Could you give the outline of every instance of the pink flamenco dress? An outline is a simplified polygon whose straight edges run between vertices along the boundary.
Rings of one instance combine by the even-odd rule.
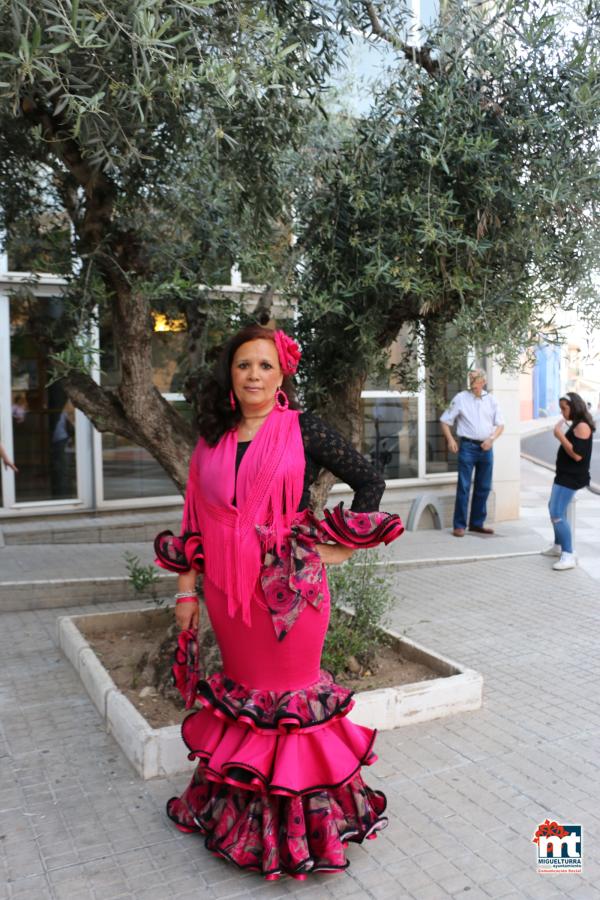
[[[307,508],[298,512],[306,485],[307,460],[305,434],[317,419],[310,417],[301,428],[298,411],[272,412],[251,444],[238,446],[235,432],[228,432],[214,449],[200,440],[191,462],[181,538],[164,531],[156,538],[157,563],[174,571],[203,570],[205,605],[222,654],[223,670],[204,679],[199,679],[196,635],[182,632],[173,673],[188,707],[199,704],[182,725],[183,740],[198,765],[186,791],[168,802],[167,813],[181,831],[202,833],[208,850],[274,881],[283,874],[302,879],[309,872],[344,870],[347,866],[345,851],[348,841],[361,842],[385,826],[386,796],[364,784],[360,767],[374,763],[374,730],[352,723],[347,716],[353,705],[352,694],[319,666],[329,620],[330,602],[325,571],[314,544],[333,540],[351,547],[366,547],[393,540],[404,530],[397,515],[345,511],[341,505],[320,523]],[[346,454],[356,452],[343,441]]]

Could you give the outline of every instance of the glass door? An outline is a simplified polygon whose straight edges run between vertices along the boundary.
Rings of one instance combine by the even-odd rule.
[[[60,297],[23,297],[10,297],[10,360],[11,418],[14,460],[19,470],[15,480],[15,503],[72,502],[78,499],[77,479],[75,411],[65,392],[60,380],[50,384],[50,368],[49,351],[38,337],[61,317],[64,303]]]
[[[10,378],[10,339],[9,316],[9,297],[5,294],[0,292],[0,441],[11,460],[13,458],[12,435],[12,428],[10,411],[11,403]],[[0,508],[11,506],[14,501],[14,473],[0,462]],[[0,265],[3,260],[0,254]]]
[[[147,450],[116,434],[105,432],[95,434],[96,497],[101,505],[132,505],[149,504],[155,498],[170,499],[175,502],[181,497],[173,481]],[[186,417],[192,417],[192,411],[181,392],[183,375],[180,364],[185,355],[185,324],[183,320],[169,320],[165,315],[153,313],[154,325],[152,342],[153,382],[162,395]],[[99,330],[94,335],[94,343],[98,342],[102,353],[102,371],[96,370],[96,376],[102,387],[116,389],[121,379],[121,364],[113,334],[113,319],[106,314],[101,317]]]

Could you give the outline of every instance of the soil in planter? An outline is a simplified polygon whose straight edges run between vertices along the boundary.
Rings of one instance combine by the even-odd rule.
[[[141,630],[128,628],[105,630],[100,634],[90,633],[85,636],[117,686],[130,700],[152,727],[157,728],[181,723],[189,711],[185,710],[179,694],[174,688],[165,695],[150,682],[148,662],[156,653],[164,633],[164,625],[160,622],[160,629],[153,625],[150,616],[148,625]],[[440,677],[438,673],[424,665],[403,659],[394,647],[384,644],[379,648],[372,667],[363,674],[337,674],[335,680],[356,692],[434,679]],[[219,668],[218,654],[211,651],[209,638],[209,673]]]

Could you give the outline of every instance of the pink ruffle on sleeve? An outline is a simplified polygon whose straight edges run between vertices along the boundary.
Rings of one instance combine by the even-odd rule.
[[[193,570],[204,573],[204,556],[201,531],[197,511],[198,492],[197,487],[197,460],[198,446],[191,458],[181,525],[181,533],[178,537],[169,530],[159,533],[154,540],[155,562],[160,567],[179,574]]]
[[[201,534],[197,533],[185,534],[181,536],[176,536],[170,531],[164,531],[157,535],[154,542],[154,548],[156,556],[155,563],[159,566],[175,573],[184,573],[192,569],[200,573],[204,572],[204,557]]]
[[[323,519],[319,524],[325,540],[332,540],[347,547],[355,549],[375,547],[382,543],[387,545],[400,536],[404,531],[404,525],[398,515],[384,512],[355,512],[344,509],[343,501],[332,511],[325,509]]]

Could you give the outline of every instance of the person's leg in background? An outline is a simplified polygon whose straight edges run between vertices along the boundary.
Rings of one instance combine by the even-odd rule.
[[[453,522],[454,531],[462,531],[466,530],[469,498],[471,483],[473,469],[476,461],[476,453],[478,449],[476,445],[461,439],[458,456],[458,477]]]
[[[574,567],[576,563],[573,549],[571,528],[567,519],[567,509],[577,491],[554,483],[552,489],[548,507],[550,516],[554,531],[555,543],[561,547],[561,558],[552,568],[560,570]]]
[[[493,450],[483,450],[477,446],[477,459],[475,467],[475,473],[473,494],[469,526],[472,527],[483,527],[485,521],[487,516],[487,501],[492,485],[493,461]]]

